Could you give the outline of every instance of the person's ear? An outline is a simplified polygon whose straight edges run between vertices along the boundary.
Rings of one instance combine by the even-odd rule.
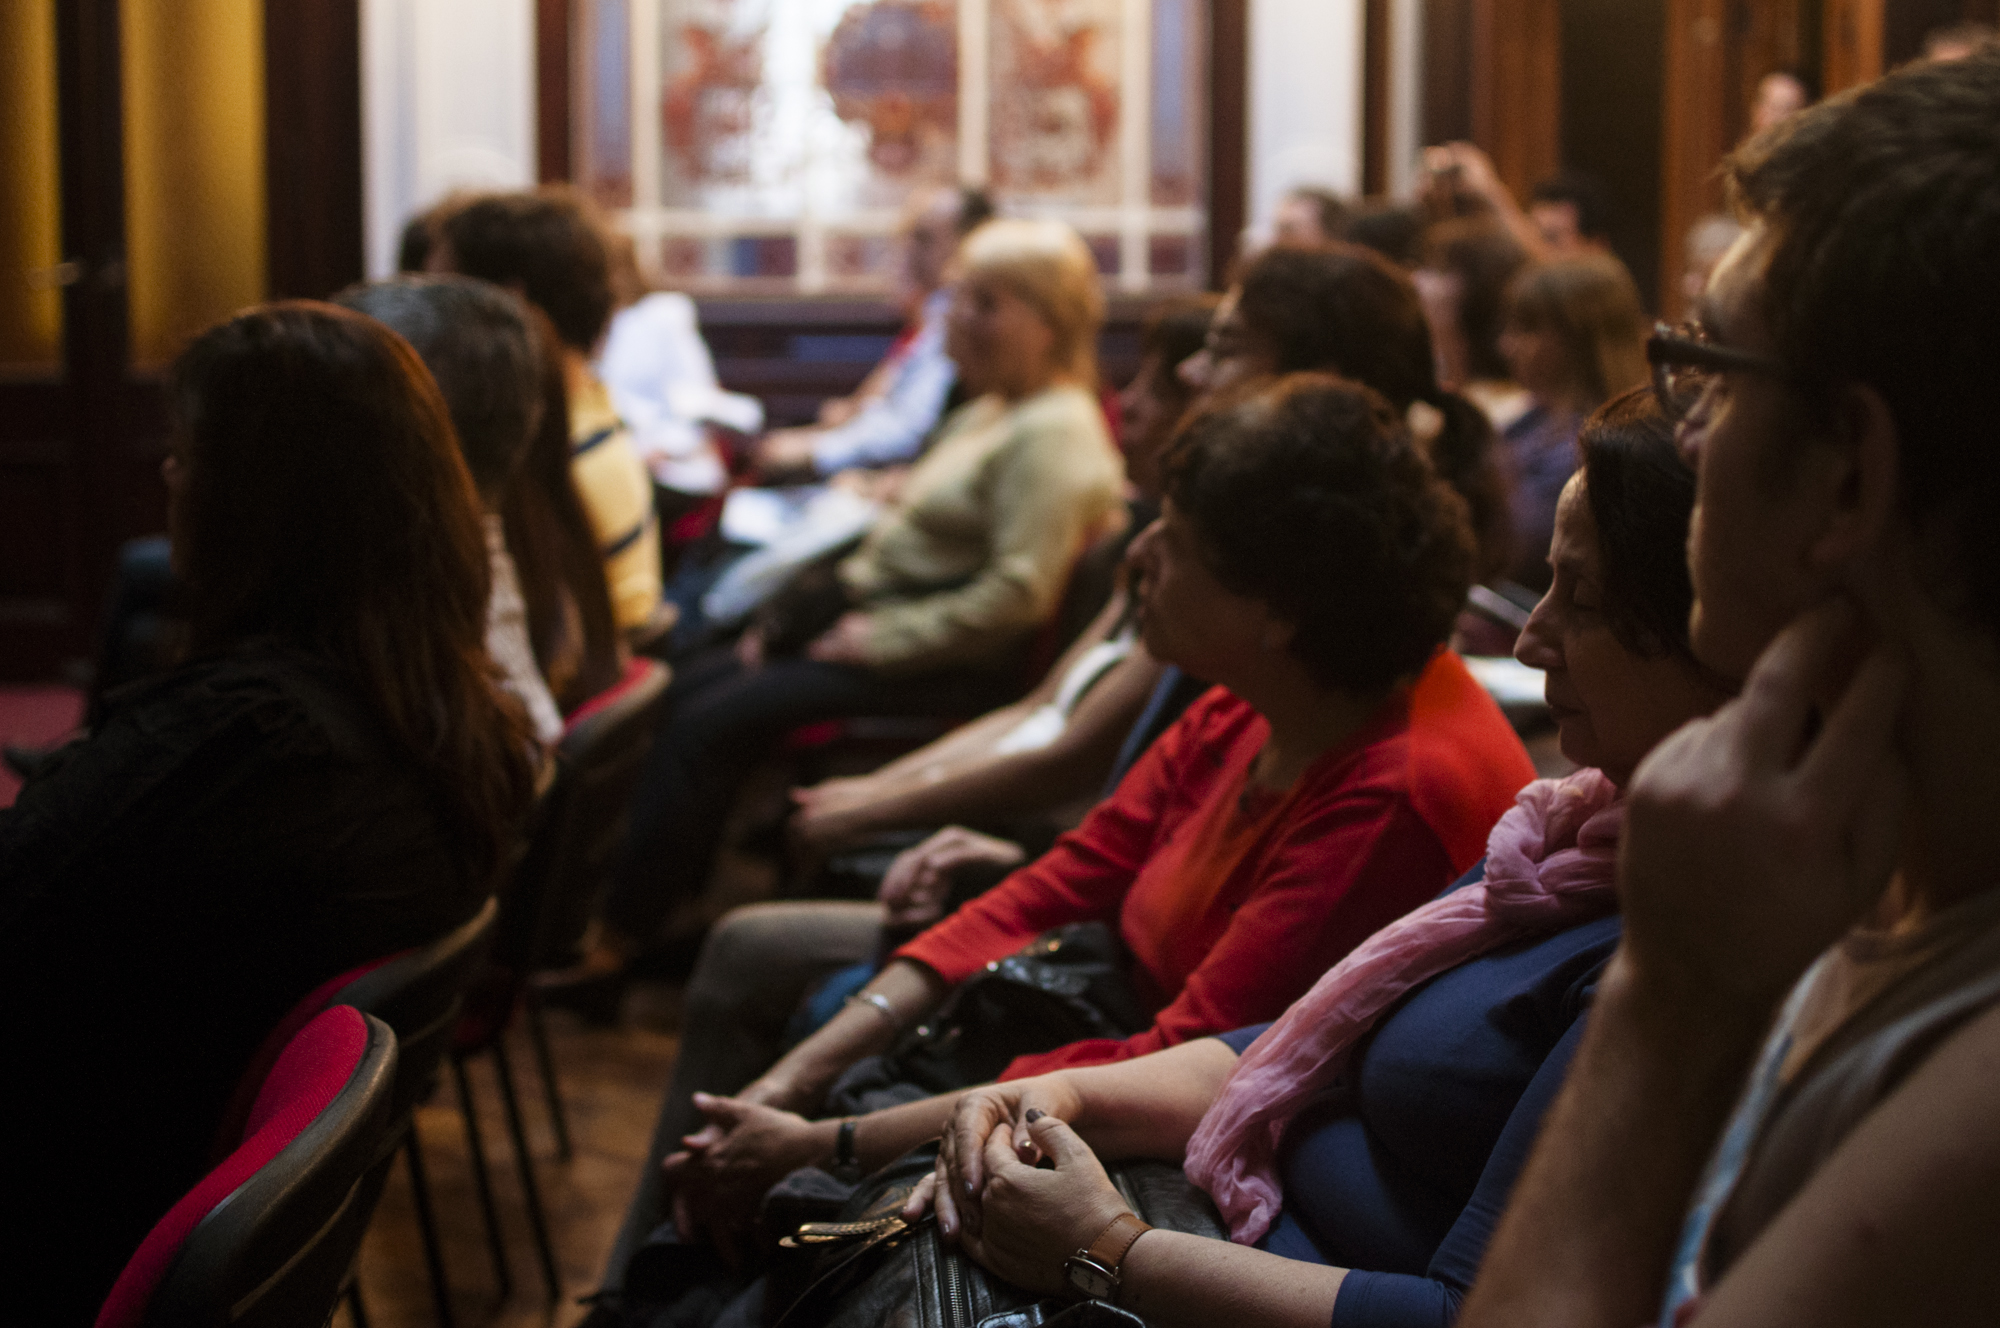
[[[1826,487],[1828,516],[1823,529],[1807,551],[1812,567],[1837,576],[1863,567],[1878,558],[1897,516],[1899,480],[1899,430],[1887,403],[1875,389],[1862,384],[1843,388],[1833,404],[1832,444],[1822,480]]]

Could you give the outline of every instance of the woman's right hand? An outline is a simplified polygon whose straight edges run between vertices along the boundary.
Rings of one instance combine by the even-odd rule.
[[[987,1178],[985,1151],[993,1131],[1004,1124],[1011,1126],[1015,1153],[1026,1166],[1038,1165],[1042,1156],[1029,1131],[1031,1112],[1037,1121],[1046,1113],[1068,1121],[1077,1115],[1081,1105],[1077,1094],[1061,1073],[975,1088],[962,1095],[941,1137],[939,1153],[930,1186],[914,1193],[905,1214],[915,1217],[927,1202],[936,1208],[941,1233],[955,1239],[962,1228],[977,1234],[981,1226],[980,1198]]]
[[[887,908],[886,924],[892,927],[925,927],[941,918],[952,872],[973,862],[986,862],[1007,868],[1021,864],[1026,853],[1016,844],[958,826],[948,826],[895,857],[878,890],[878,900]]]

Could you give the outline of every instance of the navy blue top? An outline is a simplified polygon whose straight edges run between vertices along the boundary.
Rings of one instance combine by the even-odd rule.
[[[1614,915],[1484,955],[1434,978],[1397,1003],[1363,1043],[1350,1071],[1304,1108],[1288,1127],[1279,1158],[1285,1210],[1259,1247],[1290,1258],[1348,1268],[1331,1316],[1335,1328],[1397,1328],[1451,1324],[1582,1034],[1582,1014],[1620,937],[1620,919]],[[1240,1055],[1268,1024],[1222,1036]],[[1478,880],[1483,863],[1458,884]]]

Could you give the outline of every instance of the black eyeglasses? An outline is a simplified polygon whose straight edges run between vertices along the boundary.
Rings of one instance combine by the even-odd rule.
[[[1698,322],[1687,322],[1676,328],[1659,321],[1646,344],[1646,356],[1652,370],[1651,385],[1656,398],[1671,418],[1679,419],[1693,408],[1717,373],[1729,371],[1756,373],[1787,380],[1791,372],[1776,360],[1714,344]]]

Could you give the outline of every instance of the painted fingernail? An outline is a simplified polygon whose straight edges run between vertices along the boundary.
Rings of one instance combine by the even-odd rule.
[[[1032,1124],[1040,1120],[1046,1113],[1040,1109],[1030,1109],[1025,1116],[1026,1123]]]

